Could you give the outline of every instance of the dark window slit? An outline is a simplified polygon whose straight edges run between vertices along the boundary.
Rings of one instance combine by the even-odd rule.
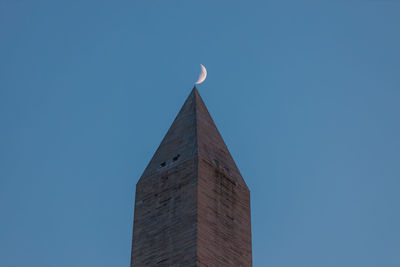
[[[177,161],[179,159],[180,155],[181,154],[178,154],[173,158],[173,162]]]

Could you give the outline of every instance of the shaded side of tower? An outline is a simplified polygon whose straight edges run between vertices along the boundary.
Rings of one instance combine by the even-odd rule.
[[[136,192],[131,267],[147,266],[252,266],[251,245],[250,193],[243,179],[196,88],[194,88],[185,102],[136,186]]]

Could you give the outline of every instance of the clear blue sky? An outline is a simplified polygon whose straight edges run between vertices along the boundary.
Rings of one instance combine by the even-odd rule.
[[[210,74],[199,90],[251,190],[254,267],[400,267],[400,123],[400,0],[268,1],[164,1],[54,1],[0,0],[0,267],[38,267],[129,267],[133,213],[134,189],[137,181],[191,89],[203,63]]]

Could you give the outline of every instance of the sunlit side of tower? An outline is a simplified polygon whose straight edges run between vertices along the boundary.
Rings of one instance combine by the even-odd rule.
[[[156,266],[213,266],[217,267],[230,266],[252,266],[250,199],[250,192],[227,148],[196,88],[194,88],[188,97],[137,184],[135,204],[133,236],[131,260],[131,267]]]

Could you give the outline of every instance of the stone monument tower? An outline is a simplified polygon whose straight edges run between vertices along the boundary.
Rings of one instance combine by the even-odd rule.
[[[131,267],[158,266],[176,266],[193,267],[197,266],[226,267],[252,266],[250,199],[250,192],[213,121],[196,87],[194,87],[171,126],[141,177],[136,186],[136,192],[131,263]]]

